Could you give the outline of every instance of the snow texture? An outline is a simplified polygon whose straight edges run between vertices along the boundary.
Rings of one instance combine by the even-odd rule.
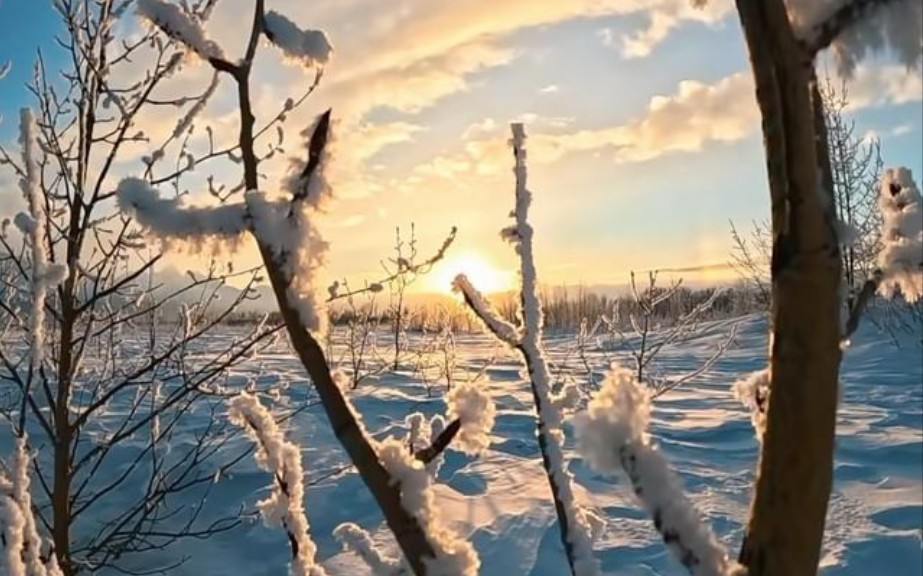
[[[42,540],[38,533],[36,520],[32,510],[29,469],[31,461],[27,443],[28,438],[25,433],[15,439],[11,470],[13,476],[9,479],[0,470],[0,530],[5,556],[0,564],[0,568],[5,568],[10,576],[60,576],[62,573],[58,567],[56,557],[49,553],[47,561],[42,558]]]
[[[757,440],[761,443],[766,429],[770,379],[768,368],[751,373],[746,377],[737,381],[732,384],[732,390],[736,399],[751,411],[751,419]]]
[[[38,162],[39,150],[37,138],[38,127],[31,109],[23,108],[20,113],[20,137],[24,174],[20,182],[20,187],[28,206],[29,214],[21,213],[14,218],[16,226],[28,237],[31,250],[31,310],[29,331],[31,340],[31,365],[35,368],[43,363],[45,334],[45,301],[48,290],[61,283],[67,275],[67,268],[62,265],[49,263],[45,248],[46,234],[46,216],[44,199],[39,185],[40,175]]]
[[[831,49],[841,72],[850,76],[861,60],[875,53],[890,51],[903,63],[909,67],[918,65],[923,55],[921,44],[923,37],[923,3],[918,0],[897,0],[890,2],[866,2],[869,7],[859,23],[843,30],[832,44]],[[786,0],[786,5],[797,34],[804,40],[813,41],[824,32],[824,27],[832,25],[836,11],[849,4],[856,4],[856,0]]]
[[[215,72],[208,86],[201,96],[195,99],[196,100],[184,116],[180,118],[172,134],[173,138],[180,138],[185,132],[193,127],[193,123],[195,119],[205,107],[217,88],[219,81],[219,77],[217,72]],[[187,156],[190,167],[190,169],[194,167],[194,158],[191,154]]]
[[[601,472],[613,474],[622,469],[629,478],[635,494],[651,515],[656,528],[673,554],[695,576],[723,576],[734,573],[737,565],[729,560],[725,549],[682,490],[681,483],[657,447],[652,444],[647,432],[651,409],[649,393],[643,385],[637,382],[631,370],[615,366],[610,372],[584,412],[576,417],[574,423],[579,450],[593,468]]]
[[[921,195],[908,168],[888,168],[883,175],[878,201],[878,206],[882,215],[881,250],[878,256],[878,265],[882,275],[880,291],[888,297],[899,291],[907,301],[912,303],[923,297],[923,208],[921,208]]]
[[[138,14],[155,25],[170,37],[180,42],[202,59],[225,59],[222,49],[216,42],[208,39],[199,21],[191,14],[178,5],[162,0],[138,0],[136,9]]]
[[[254,456],[260,468],[272,474],[275,480],[273,489],[269,497],[259,502],[257,506],[266,524],[272,526],[281,526],[288,532],[293,549],[293,557],[289,571],[291,576],[326,576],[326,571],[315,562],[316,547],[309,534],[309,525],[304,509],[304,475],[299,447],[286,439],[274,420],[270,411],[261,403],[256,395],[243,393],[230,400],[228,416],[231,422],[245,428],[250,436],[259,446]]]
[[[489,394],[473,383],[463,382],[454,386],[446,396],[447,410],[446,416],[449,421],[459,419],[461,423],[459,431],[453,441],[453,446],[463,453],[474,455],[480,454],[490,446],[490,433],[494,425],[496,409],[494,403]]]
[[[247,228],[246,210],[243,204],[239,203],[208,207],[196,207],[184,206],[180,198],[161,198],[157,190],[150,186],[148,182],[140,178],[130,177],[122,180],[116,190],[118,206],[122,212],[131,215],[145,228],[160,238],[174,238],[183,240],[195,245],[210,239],[237,239]]]
[[[345,523],[338,526],[333,533],[334,537],[343,545],[344,549],[353,551],[367,564],[371,571],[372,576],[397,576],[401,574],[402,566],[398,561],[385,555],[380,549],[376,547],[368,532],[354,523]]]
[[[496,337],[511,346],[515,346],[519,343],[520,335],[516,327],[502,318],[499,313],[471,283],[465,274],[459,274],[454,278],[452,286],[454,291],[461,293],[468,305],[472,308],[476,315]]]
[[[415,458],[403,443],[390,437],[378,444],[378,453],[381,463],[399,485],[402,505],[419,523],[435,554],[435,559],[426,559],[428,576],[477,576],[480,562],[473,545],[449,528],[442,519],[433,489],[431,477],[424,465]]]
[[[325,174],[331,155],[330,150],[332,138],[328,138],[318,164],[306,177],[308,150],[315,125],[302,132],[306,143],[305,160],[293,161],[283,187],[295,200],[272,201],[266,194],[256,191],[248,191],[245,196],[255,235],[259,241],[270,249],[278,260],[289,282],[288,293],[290,300],[297,308],[304,326],[319,336],[327,332],[327,315],[325,311],[325,301],[330,294],[319,277],[326,263],[329,245],[323,238],[317,225],[320,213],[332,197],[332,191]]]
[[[279,48],[288,57],[306,67],[322,66],[328,62],[333,49],[324,31],[309,29],[302,30],[293,22],[286,17],[274,11],[267,11],[263,18],[263,28],[268,39]]]

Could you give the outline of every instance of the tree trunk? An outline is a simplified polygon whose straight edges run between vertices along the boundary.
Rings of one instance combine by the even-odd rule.
[[[825,136],[815,114],[819,105],[812,57],[795,37],[782,0],[737,0],[737,6],[749,49],[760,109],[772,204],[772,330],[770,344],[770,392],[767,424],[747,531],[739,558],[753,576],[805,576],[817,573],[832,478],[840,345],[840,287],[842,263],[834,226],[834,203]]]

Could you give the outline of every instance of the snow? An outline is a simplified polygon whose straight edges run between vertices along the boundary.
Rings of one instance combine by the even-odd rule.
[[[138,0],[136,6],[137,13],[155,25],[170,37],[180,42],[202,59],[225,59],[222,49],[216,42],[208,39],[199,21],[180,6],[164,0]]]
[[[422,463],[414,457],[400,441],[390,438],[378,444],[377,449],[381,463],[400,485],[401,501],[403,506],[419,523],[435,554],[435,558],[425,560],[429,576],[477,576],[480,565],[480,561],[474,547],[446,524],[432,486],[432,478]]]
[[[923,366],[920,362],[919,333],[901,338],[902,348],[893,347],[890,335],[878,333],[871,322],[863,322],[853,336],[840,373],[843,396],[838,416],[834,490],[819,576],[923,574],[920,540],[923,520]],[[560,576],[568,571],[536,439],[532,394],[518,352],[499,345],[491,334],[457,334],[456,383],[483,372],[477,384],[495,400],[496,413],[491,445],[475,459],[450,449],[430,486],[444,524],[474,546],[481,561],[479,576]],[[742,318],[735,346],[718,360],[711,371],[658,398],[652,406],[649,433],[682,481],[686,494],[729,550],[737,550],[746,520],[759,449],[749,415],[734,397],[731,383],[766,366],[768,321],[759,315]],[[272,408],[296,414],[285,423],[287,439],[301,446],[306,479],[305,506],[318,556],[329,576],[371,576],[367,564],[333,537],[333,530],[347,521],[364,527],[385,556],[399,558],[399,551],[375,503],[340,446],[300,364],[284,340],[229,372],[226,387],[252,380],[259,389],[281,382],[287,385]],[[666,549],[647,512],[640,509],[626,480],[596,473],[576,449],[573,434],[568,433],[562,452],[574,477],[576,502],[607,521],[593,546],[606,576],[669,576],[687,573]],[[190,541],[127,561],[126,568],[139,572],[188,558],[170,576],[285,575],[291,554],[284,532],[249,520],[239,527],[207,539]],[[350,392],[348,397],[374,437],[407,433],[406,415],[419,411],[427,418],[446,412],[444,397],[438,390],[429,395],[411,369],[381,373],[376,383]],[[267,495],[270,479],[249,456],[212,484],[203,517],[243,506],[248,513]],[[659,356],[664,373],[685,373],[707,359],[724,341],[725,323],[705,325],[706,331]],[[552,334],[542,340],[551,366],[573,366],[573,334]],[[215,425],[214,413],[205,410],[191,416],[173,438],[174,451]],[[632,361],[627,350],[608,351],[592,345],[586,354],[593,372],[606,373],[613,355],[620,364]],[[230,326],[202,341],[203,351],[219,347],[240,333]],[[86,516],[74,539],[84,542],[99,517]],[[136,492],[113,493],[109,506],[132,505]],[[228,460],[253,443],[242,437],[226,446]],[[334,359],[344,353],[345,331],[333,330]],[[115,470],[130,465],[135,453],[113,452]],[[0,446],[14,446],[8,427],[0,427]],[[143,342],[147,334],[127,330],[123,338]],[[409,348],[420,346],[419,334],[409,333]],[[198,503],[178,494],[174,506]],[[117,412],[129,406],[115,402],[111,408]],[[38,451],[36,458],[51,458],[48,452]],[[99,576],[117,576],[110,569]]]
[[[174,238],[184,240],[194,244],[200,244],[208,239],[238,239],[247,229],[246,209],[242,203],[232,203],[209,207],[196,207],[184,205],[181,198],[161,198],[158,191],[145,180],[133,177],[122,179],[116,189],[118,207],[122,212],[134,217],[140,225],[157,237],[165,239]]]
[[[914,181],[910,170],[906,168],[888,168],[883,175],[878,200],[878,207],[882,214],[881,247],[878,257],[878,266],[881,271],[880,292],[888,297],[898,292],[909,302],[914,302],[923,296],[923,207],[921,207],[921,194]]]
[[[219,83],[219,77],[217,72],[215,72],[208,86],[201,96],[196,99],[186,114],[182,116],[175,127],[172,135],[174,139],[179,138],[188,130],[192,129],[194,120],[203,110],[214,93]],[[190,169],[194,167],[195,158],[190,153],[187,157]]]
[[[22,149],[22,160],[24,175],[20,182],[20,187],[30,212],[17,214],[14,219],[15,225],[28,237],[31,251],[31,309],[30,313],[31,365],[36,368],[42,365],[44,354],[45,332],[45,301],[47,292],[62,282],[67,274],[67,268],[63,265],[49,263],[46,251],[46,218],[44,194],[40,187],[39,149],[38,142],[38,126],[30,108],[23,108],[20,112],[20,135],[19,142]]]
[[[490,433],[493,427],[495,419],[495,407],[490,395],[476,384],[468,382],[463,382],[454,386],[446,396],[447,410],[446,416],[449,421],[460,419],[461,427],[453,442],[452,447],[465,453],[475,455],[482,453],[490,444]]]
[[[289,534],[293,548],[293,557],[289,572],[291,576],[326,576],[326,571],[315,562],[316,547],[309,534],[309,525],[304,509],[304,478],[299,447],[284,438],[271,413],[254,394],[243,393],[230,400],[228,415],[232,423],[245,428],[258,447],[255,456],[257,463],[274,478],[273,489],[269,497],[256,504],[265,522],[271,526],[282,526]]]
[[[14,439],[11,469],[12,477],[7,478],[0,467],[0,533],[5,560],[0,564],[0,568],[6,568],[10,576],[62,576],[54,556],[50,554],[47,562],[42,556],[44,547],[37,527],[30,490],[30,476],[29,471],[32,460],[28,448],[28,435],[24,433]]]
[[[566,392],[560,397],[553,395],[547,359],[542,348],[543,315],[538,292],[538,284],[532,249],[533,230],[528,220],[531,194],[527,187],[525,132],[522,123],[512,123],[511,128],[512,136],[510,143],[514,153],[515,194],[514,225],[501,229],[501,238],[513,244],[520,261],[520,316],[522,320],[522,330],[517,330],[500,318],[463,276],[456,277],[455,288],[464,294],[466,302],[493,334],[520,352],[528,368],[530,383],[533,392],[535,414],[545,470],[557,508],[567,526],[561,534],[567,540],[569,561],[575,576],[594,576],[599,573],[599,564],[593,554],[593,531],[590,514],[576,503],[573,488],[573,476],[566,468],[563,453],[562,406],[571,394]]]
[[[613,474],[621,469],[628,476],[635,494],[651,515],[656,528],[662,535],[664,541],[679,561],[695,576],[724,576],[732,573],[735,568],[729,560],[727,552],[684,493],[680,481],[658,449],[651,443],[648,431],[651,413],[651,405],[649,393],[644,385],[637,382],[631,370],[615,367],[610,372],[585,412],[578,415],[574,422],[579,451],[584,455],[591,466],[601,472]]]
[[[896,0],[881,7],[881,3],[869,2],[877,8],[866,14],[859,24],[845,30],[830,46],[841,72],[851,75],[860,61],[876,52],[890,51],[903,63],[909,67],[919,65],[921,58],[921,40],[923,36],[923,4],[918,0]],[[803,39],[812,40],[818,36],[821,26],[839,9],[856,0],[786,0],[786,5],[797,32]]]
[[[400,573],[401,565],[398,561],[386,556],[383,551],[376,547],[368,532],[354,523],[344,523],[337,527],[333,533],[334,537],[343,544],[344,549],[355,552],[369,567],[373,576],[396,576]]]
[[[475,288],[464,274],[460,274],[455,277],[452,286],[454,291],[461,293],[478,318],[482,321],[489,330],[501,340],[511,346],[517,345],[520,340],[519,330],[515,326],[503,319],[500,315],[480,292]]]
[[[328,62],[333,49],[326,35],[320,30],[307,29],[303,30],[285,16],[273,11],[268,11],[264,14],[263,23],[264,31],[268,39],[283,51],[286,56],[306,67],[322,66]]]
[[[767,368],[752,373],[742,379],[735,381],[732,385],[732,391],[739,402],[750,411],[751,419],[757,440],[761,442],[767,426],[767,418],[766,409],[769,396],[769,372]]]

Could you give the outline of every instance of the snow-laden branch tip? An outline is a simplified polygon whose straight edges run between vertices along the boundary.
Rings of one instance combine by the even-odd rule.
[[[494,425],[496,410],[493,400],[488,393],[475,384],[468,382],[464,382],[454,386],[446,396],[447,409],[446,416],[449,420],[459,419],[461,423],[460,430],[455,439],[457,449],[467,454],[480,454],[490,446],[490,433]]]
[[[400,486],[401,502],[405,510],[417,520],[435,554],[435,558],[425,559],[428,576],[477,576],[480,562],[473,545],[450,528],[443,520],[432,485],[432,479],[424,464],[414,457],[403,442],[390,438],[379,443],[377,448],[380,461],[384,467]]]
[[[194,102],[186,114],[181,117],[173,131],[172,136],[175,139],[180,138],[187,130],[191,129],[196,118],[205,107],[217,88],[219,81],[219,76],[217,70],[213,75],[211,80],[205,91]]]
[[[31,500],[29,468],[31,464],[31,456],[28,451],[27,435],[23,434],[15,439],[11,470],[12,476],[8,478],[0,470],[0,539],[5,553],[0,562],[0,568],[5,568],[9,576],[63,576],[54,553],[48,552],[47,559],[42,557],[42,540],[38,531]]]
[[[584,413],[579,414],[574,420],[578,449],[592,467],[600,472],[612,474],[623,470],[630,480],[634,493],[651,515],[655,526],[673,555],[695,576],[724,576],[735,573],[736,564],[728,558],[727,551],[701,517],[693,504],[684,493],[679,479],[648,435],[651,408],[649,393],[643,385],[637,382],[630,370],[617,367],[610,372]]]
[[[31,313],[30,317],[31,363],[34,368],[42,364],[44,352],[45,301],[48,290],[53,288],[63,281],[67,274],[67,269],[65,265],[49,263],[45,247],[46,243],[46,219],[45,203],[40,184],[38,127],[31,109],[23,108],[20,113],[20,135],[19,142],[21,146],[24,174],[20,181],[20,187],[28,207],[28,214],[19,212],[14,219],[14,223],[29,240],[31,251]]]
[[[736,399],[750,411],[752,423],[757,440],[761,443],[767,426],[767,413],[770,387],[769,370],[763,369],[752,373],[732,384],[732,390]]]
[[[333,50],[332,46],[324,32],[320,30],[308,29],[301,29],[296,24],[286,17],[274,11],[267,11],[263,17],[263,31],[267,38],[275,45],[288,57],[306,67],[322,66],[327,63]]]
[[[203,60],[225,60],[223,51],[217,43],[207,38],[206,34],[199,21],[179,5],[163,0],[137,0],[136,10],[138,14],[156,26],[170,37],[180,42]]]
[[[505,343],[511,346],[517,346],[521,338],[518,328],[504,319],[499,313],[471,283],[465,274],[458,274],[451,285],[454,291],[461,293],[465,302],[478,318],[492,334]]]
[[[390,557],[383,551],[376,546],[368,532],[354,523],[344,523],[335,528],[333,534],[336,540],[340,542],[345,550],[349,550],[355,553],[369,566],[372,576],[398,576],[402,570],[402,564],[397,560]]]
[[[310,527],[304,509],[304,477],[299,446],[285,439],[270,411],[261,403],[256,395],[243,393],[230,400],[228,415],[231,422],[246,429],[248,434],[258,446],[255,456],[258,466],[273,475],[274,480],[273,489],[267,498],[256,504],[266,524],[270,526],[281,526],[287,531],[292,549],[292,560],[289,571],[292,576],[325,576],[325,570],[315,561],[316,547],[309,534]]]
[[[259,191],[249,191],[244,195],[256,239],[271,250],[288,283],[287,289],[290,300],[297,308],[304,327],[318,334],[324,334],[328,325],[325,304],[328,293],[319,277],[326,261],[329,246],[320,233],[318,222],[321,211],[333,193],[326,177],[326,169],[330,160],[331,124],[328,110],[314,125],[302,133],[306,138],[306,152],[304,160],[293,162],[284,185],[292,200],[272,200]]]
[[[184,206],[180,198],[161,198],[157,190],[150,186],[148,182],[140,178],[130,177],[122,180],[116,188],[117,204],[122,212],[134,217],[139,224],[156,236],[164,239],[173,238],[184,240],[196,244],[208,239],[234,239],[247,230],[247,216],[245,207],[242,203],[228,204],[211,207],[198,207]]]
[[[878,267],[882,274],[879,289],[882,294],[890,296],[899,291],[907,301],[913,303],[923,296],[923,206],[921,206],[921,194],[908,168],[888,168],[883,175],[878,201],[878,206],[882,214],[881,250],[878,256]]]

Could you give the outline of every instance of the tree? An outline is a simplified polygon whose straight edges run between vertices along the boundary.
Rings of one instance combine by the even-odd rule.
[[[188,147],[193,119],[212,91],[162,98],[161,88],[183,65],[183,51],[151,31],[119,44],[110,30],[128,3],[101,0],[88,9],[85,3],[65,0],[53,3],[64,30],[58,40],[69,62],[60,76],[48,73],[40,53],[30,88],[36,108],[22,110],[19,154],[0,147],[0,160],[19,177],[23,200],[11,227],[4,223],[0,246],[4,285],[0,289],[0,384],[10,396],[0,411],[15,436],[10,496],[4,512],[18,511],[34,529],[20,549],[7,539],[8,558],[20,556],[56,564],[65,576],[106,567],[128,569],[137,554],[233,528],[241,521],[236,510],[213,510],[206,499],[214,479],[250,452],[222,453],[234,428],[218,420],[194,442],[166,450],[186,419],[211,414],[225,404],[218,378],[266,343],[280,327],[262,324],[232,341],[211,340],[209,336],[251,293],[257,270],[231,271],[214,259],[203,274],[195,274],[174,286],[159,285],[153,275],[164,254],[147,246],[132,219],[118,212],[114,190],[122,164],[133,164],[149,178],[171,184],[179,196],[191,165],[204,163],[207,158]],[[163,143],[139,131],[143,113],[166,106],[185,110]],[[203,0],[193,8],[196,20],[206,20],[215,1]],[[131,150],[139,142],[150,143],[157,151],[143,160]],[[241,286],[228,301],[217,303],[217,297],[233,279]],[[146,75],[132,79],[133,61],[152,63]],[[159,167],[175,153],[177,167],[161,177]],[[180,507],[173,497],[181,493],[189,499]],[[50,547],[39,544],[43,533],[50,536]],[[29,486],[29,461],[35,481]]]
[[[882,0],[845,0],[824,3],[801,1],[766,0],[759,2],[739,0],[735,1],[749,53],[761,116],[771,200],[772,255],[771,260],[772,325],[767,422],[750,516],[739,560],[753,576],[814,574],[817,570],[832,478],[839,367],[841,356],[840,288],[843,268],[838,232],[834,180],[822,98],[814,63],[821,51],[833,47],[842,70],[849,73],[867,52],[890,46],[908,66],[921,60],[921,24],[923,5],[916,1]]]

